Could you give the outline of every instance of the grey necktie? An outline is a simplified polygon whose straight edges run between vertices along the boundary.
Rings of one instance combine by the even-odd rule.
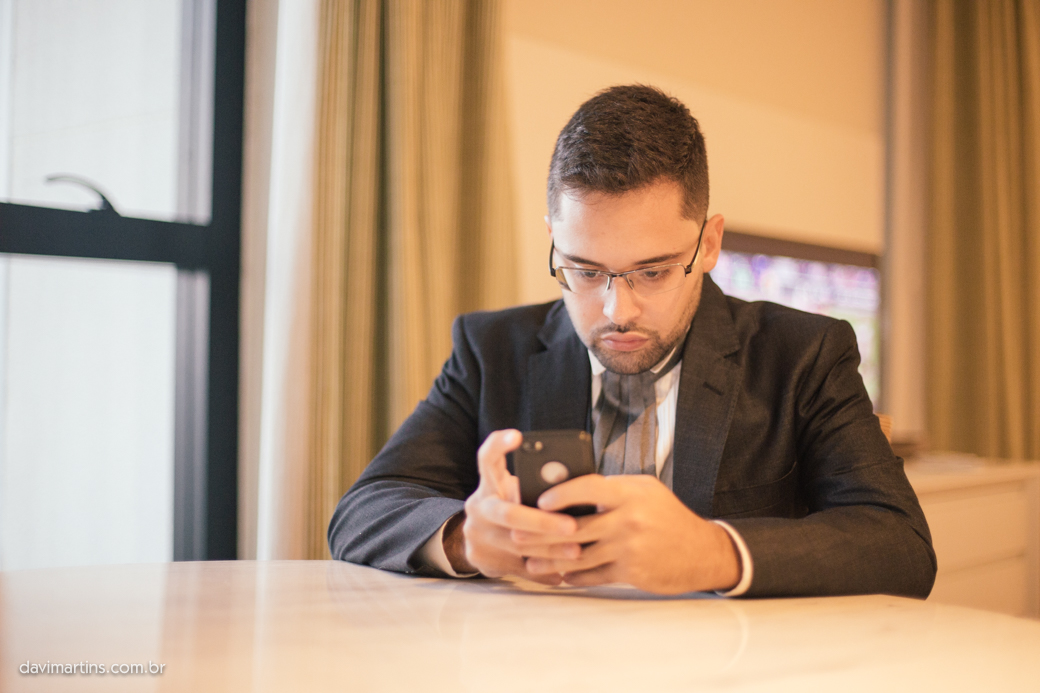
[[[657,408],[655,382],[671,370],[681,360],[682,348],[677,348],[664,366],[658,372],[648,371],[632,375],[623,375],[607,370],[602,373],[601,395],[597,404],[599,414],[593,436],[594,452],[599,464],[599,472],[604,475],[623,474],[656,474]]]

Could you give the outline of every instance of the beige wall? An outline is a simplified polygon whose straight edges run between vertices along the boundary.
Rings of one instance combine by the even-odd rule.
[[[611,84],[639,82],[657,85],[684,101],[701,123],[707,140],[712,183],[711,212],[724,214],[729,229],[877,253],[884,247],[884,133],[885,3],[881,0],[588,0],[505,0],[507,63],[521,255],[522,299],[527,302],[555,299],[559,291],[546,272],[545,179],[555,137],[576,107],[593,93]]]

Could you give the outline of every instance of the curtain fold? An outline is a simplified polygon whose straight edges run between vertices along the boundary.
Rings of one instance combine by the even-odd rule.
[[[451,349],[450,325],[459,312],[510,305],[519,296],[504,111],[498,4],[471,0],[323,0],[319,52],[320,74],[316,133],[311,371],[310,484],[306,548],[309,558],[327,558],[326,528],[336,503],[390,434],[425,395]]]
[[[933,447],[1007,458],[1040,458],[1040,175],[1040,2],[1034,0],[943,1],[931,3],[933,25],[932,220],[929,245],[930,361],[929,424]]]

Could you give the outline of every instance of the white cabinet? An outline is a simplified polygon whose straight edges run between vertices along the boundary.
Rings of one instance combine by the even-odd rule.
[[[967,462],[959,460],[907,463],[906,472],[918,495],[931,531],[938,562],[938,574],[930,599],[942,603],[969,606],[1021,616],[1040,618],[1040,463]]]

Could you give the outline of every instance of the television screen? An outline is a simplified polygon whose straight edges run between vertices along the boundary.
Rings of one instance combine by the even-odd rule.
[[[861,358],[860,371],[876,411],[878,406],[880,389],[880,276],[877,270],[870,267],[755,253],[722,250],[717,264],[710,274],[717,285],[728,295],[750,301],[764,300],[811,312],[823,314],[848,321],[856,333]]]

